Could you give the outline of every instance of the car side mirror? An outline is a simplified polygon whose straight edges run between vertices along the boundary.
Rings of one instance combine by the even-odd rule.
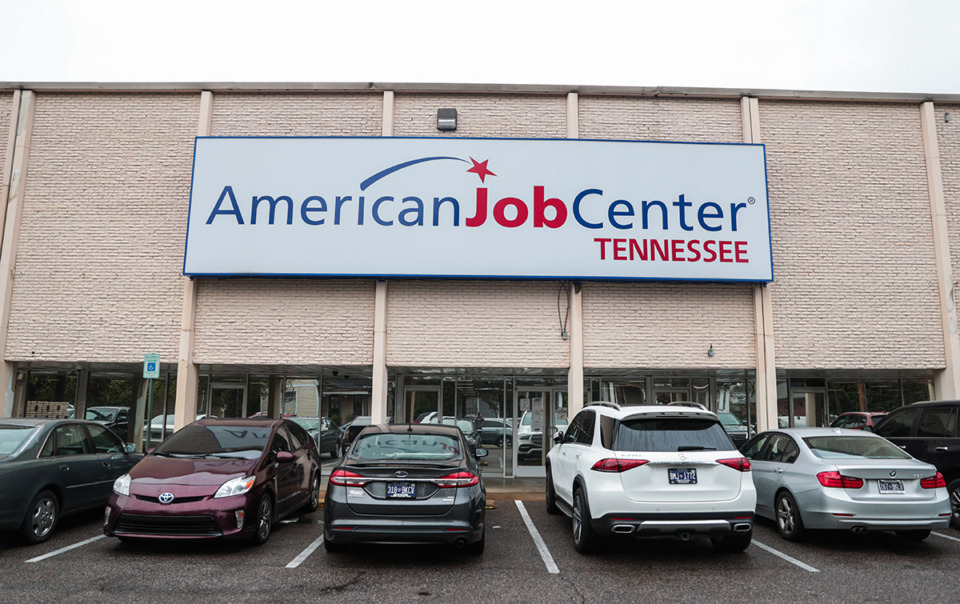
[[[489,455],[489,452],[485,448],[479,447],[475,450],[475,457],[480,458],[485,457]]]
[[[124,450],[127,453],[131,453],[135,452],[135,445],[132,443],[126,443]]]
[[[275,458],[277,462],[282,463],[286,463],[291,462],[295,460],[295,456],[291,452],[287,451],[278,451]]]
[[[564,435],[563,431],[559,430],[557,430],[554,435],[553,438],[554,443],[560,445],[563,441]]]

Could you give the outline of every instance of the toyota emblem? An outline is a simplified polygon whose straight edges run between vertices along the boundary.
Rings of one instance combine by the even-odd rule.
[[[159,502],[163,504],[168,504],[172,503],[174,499],[174,495],[169,492],[164,492],[159,495]]]
[[[398,478],[404,478],[408,476],[408,472],[404,471],[397,471],[394,475]]]

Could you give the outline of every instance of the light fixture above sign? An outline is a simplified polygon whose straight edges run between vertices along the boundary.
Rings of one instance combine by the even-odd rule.
[[[457,110],[454,108],[443,108],[438,109],[437,118],[437,128],[441,131],[455,131],[457,127]]]

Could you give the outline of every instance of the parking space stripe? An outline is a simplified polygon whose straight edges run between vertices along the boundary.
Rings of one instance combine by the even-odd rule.
[[[946,535],[936,532],[932,532],[931,534],[950,540],[960,542],[960,538],[958,538]]]
[[[756,541],[757,540],[752,540],[752,544],[789,562],[796,565],[809,572],[820,572],[819,570],[804,563],[772,548]]]
[[[105,538],[106,535],[100,535],[57,550],[41,556],[26,560],[25,563],[35,563],[60,554],[76,548],[78,548],[98,540]]]
[[[296,568],[320,546],[323,542],[323,535],[322,534],[309,546],[299,554],[296,558],[286,565],[286,568]]]
[[[559,574],[559,569],[553,559],[546,545],[532,521],[521,500],[516,500],[515,502],[523,519],[540,554],[548,571],[552,574]]]

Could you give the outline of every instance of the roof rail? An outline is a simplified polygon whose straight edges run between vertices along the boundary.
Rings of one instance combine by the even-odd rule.
[[[587,403],[584,407],[593,406],[603,406],[611,408],[617,410],[622,410],[619,404],[607,401],[593,401]]]

